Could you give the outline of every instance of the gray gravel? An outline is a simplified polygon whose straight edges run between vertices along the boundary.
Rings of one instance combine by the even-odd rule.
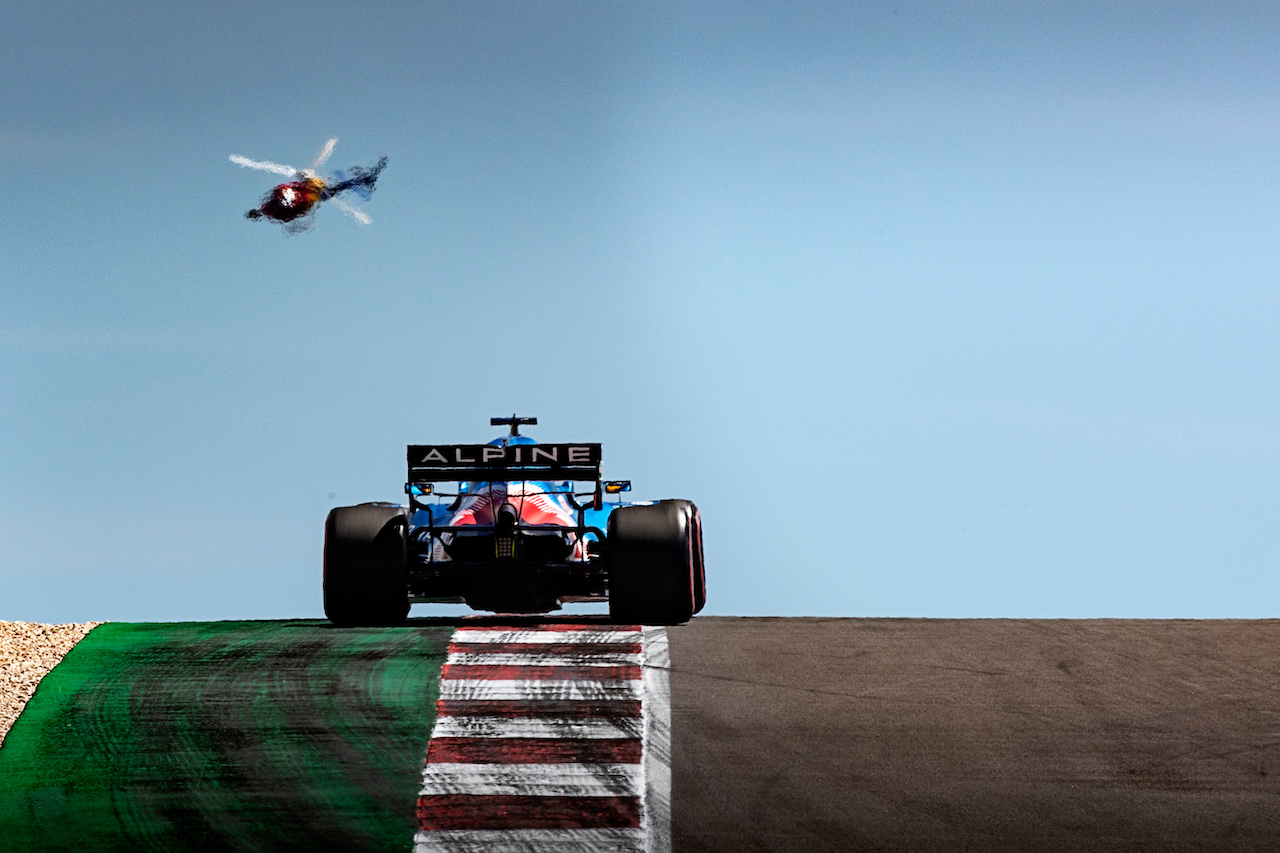
[[[18,621],[0,621],[0,745],[21,712],[34,693],[40,681],[88,632],[101,623],[95,622],[53,625]]]

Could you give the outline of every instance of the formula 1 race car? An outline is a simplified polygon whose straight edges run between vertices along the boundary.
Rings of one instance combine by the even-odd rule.
[[[512,614],[548,613],[566,602],[608,602],[610,617],[617,622],[664,625],[686,623],[706,602],[700,513],[689,500],[624,503],[619,495],[631,489],[629,481],[602,481],[600,444],[539,444],[518,431],[537,420],[514,416],[491,419],[491,425],[509,425],[509,434],[482,445],[409,445],[406,505],[370,503],[332,509],[326,521],[323,588],[325,616],[338,625],[391,625],[404,623],[412,603],[465,603],[474,609]],[[436,491],[440,483],[457,483],[454,492]],[[591,491],[574,492],[575,483],[593,483]]]

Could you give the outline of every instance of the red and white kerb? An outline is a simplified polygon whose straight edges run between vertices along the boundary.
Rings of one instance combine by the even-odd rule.
[[[417,811],[416,853],[509,853],[539,851],[626,851],[630,853],[670,852],[670,764],[668,654],[665,629],[604,625],[551,625],[528,628],[463,627],[455,630],[442,676],[435,727],[429,745]]]

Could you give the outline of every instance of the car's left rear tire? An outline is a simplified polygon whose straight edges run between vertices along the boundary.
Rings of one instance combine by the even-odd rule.
[[[401,507],[375,504],[336,508],[328,514],[325,531],[323,592],[325,616],[336,625],[390,626],[403,624],[409,612],[406,566],[406,527],[404,511]]]

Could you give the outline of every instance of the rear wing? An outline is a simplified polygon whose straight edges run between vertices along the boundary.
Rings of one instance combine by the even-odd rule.
[[[490,445],[411,445],[407,447],[408,483],[427,483],[456,481],[479,482],[523,481],[548,481],[601,482],[601,445],[597,443],[573,444],[522,444],[505,447]]]

